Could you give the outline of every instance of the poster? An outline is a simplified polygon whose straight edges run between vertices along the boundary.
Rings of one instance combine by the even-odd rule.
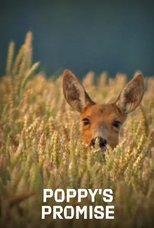
[[[153,60],[154,56],[153,38],[154,6],[153,1],[72,1],[68,0],[60,1],[20,1],[16,0],[11,2],[2,0],[0,12],[0,138],[0,227],[49,227],[56,228],[67,227],[90,228],[97,227],[118,228],[122,227],[137,228],[150,228],[154,226],[154,76]]]

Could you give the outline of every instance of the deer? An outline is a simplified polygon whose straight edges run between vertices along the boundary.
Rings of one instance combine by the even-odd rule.
[[[72,108],[74,110],[80,113],[80,120],[82,123],[82,130],[83,141],[84,145],[88,148],[95,148],[96,144],[97,143],[100,150],[104,153],[106,150],[108,145],[113,149],[118,145],[119,141],[119,137],[122,125],[126,121],[128,114],[134,111],[140,104],[143,97],[144,91],[144,77],[141,72],[137,72],[132,79],[128,82],[114,102],[110,103],[100,104],[95,103],[88,94],[78,79],[75,75],[71,70],[65,69],[63,75],[62,80],[64,97],[67,102]]]

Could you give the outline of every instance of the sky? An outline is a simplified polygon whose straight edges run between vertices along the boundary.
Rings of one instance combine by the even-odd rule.
[[[147,76],[154,74],[154,1],[150,0],[131,0],[127,1],[123,0],[94,0],[80,0],[76,1],[72,0],[29,0],[25,1],[19,0],[8,1],[1,0],[0,15],[0,75],[5,74],[5,66],[7,50],[9,42],[13,40],[16,44],[16,51],[24,41],[25,36],[28,31],[32,31],[34,39],[33,42],[33,57],[34,61],[40,61],[41,65],[40,70],[44,70],[49,76],[55,72],[59,72],[66,68],[70,69],[81,77],[89,71],[94,71],[98,74],[104,71],[108,72],[112,76],[119,72],[127,73],[130,77],[136,70],[140,70]]]

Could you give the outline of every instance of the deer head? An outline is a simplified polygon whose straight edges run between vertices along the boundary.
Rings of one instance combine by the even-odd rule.
[[[114,148],[118,143],[119,137],[119,133],[122,125],[126,119],[128,114],[136,109],[140,103],[142,99],[144,92],[144,80],[143,76],[140,72],[136,73],[132,80],[130,80],[117,98],[114,103],[104,104],[97,104],[93,101],[80,83],[76,76],[69,70],[65,70],[63,76],[63,90],[64,96],[69,105],[75,110],[79,112],[82,124],[82,132],[84,144],[91,147],[95,147],[96,141],[99,141],[99,145],[102,151],[105,151],[107,144]]]

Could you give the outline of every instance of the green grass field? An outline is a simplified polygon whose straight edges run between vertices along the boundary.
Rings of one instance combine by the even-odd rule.
[[[12,42],[9,47],[6,69],[6,75],[0,78],[0,221],[1,227],[89,227],[121,227],[125,228],[130,227],[140,228],[144,227],[148,228],[154,226],[154,77],[145,78],[145,94],[141,106],[129,116],[123,127],[123,131],[120,138],[120,143],[113,151],[109,148],[104,162],[100,151],[85,151],[80,134],[80,127],[79,114],[72,111],[63,98],[61,76],[46,79],[44,73],[36,73],[39,63],[32,63],[32,49],[31,44],[32,34],[28,33],[24,44],[16,55],[14,53],[14,45]],[[49,217],[46,221],[41,221],[40,217],[42,201],[42,192],[43,188],[103,188],[112,188],[114,192],[115,219],[110,221],[108,220],[53,220]],[[127,76],[123,74],[118,74],[112,79],[108,78],[106,73],[97,76],[94,84],[94,73],[90,72],[83,78],[83,82],[89,94],[99,103],[108,102],[115,99],[127,81]]]

